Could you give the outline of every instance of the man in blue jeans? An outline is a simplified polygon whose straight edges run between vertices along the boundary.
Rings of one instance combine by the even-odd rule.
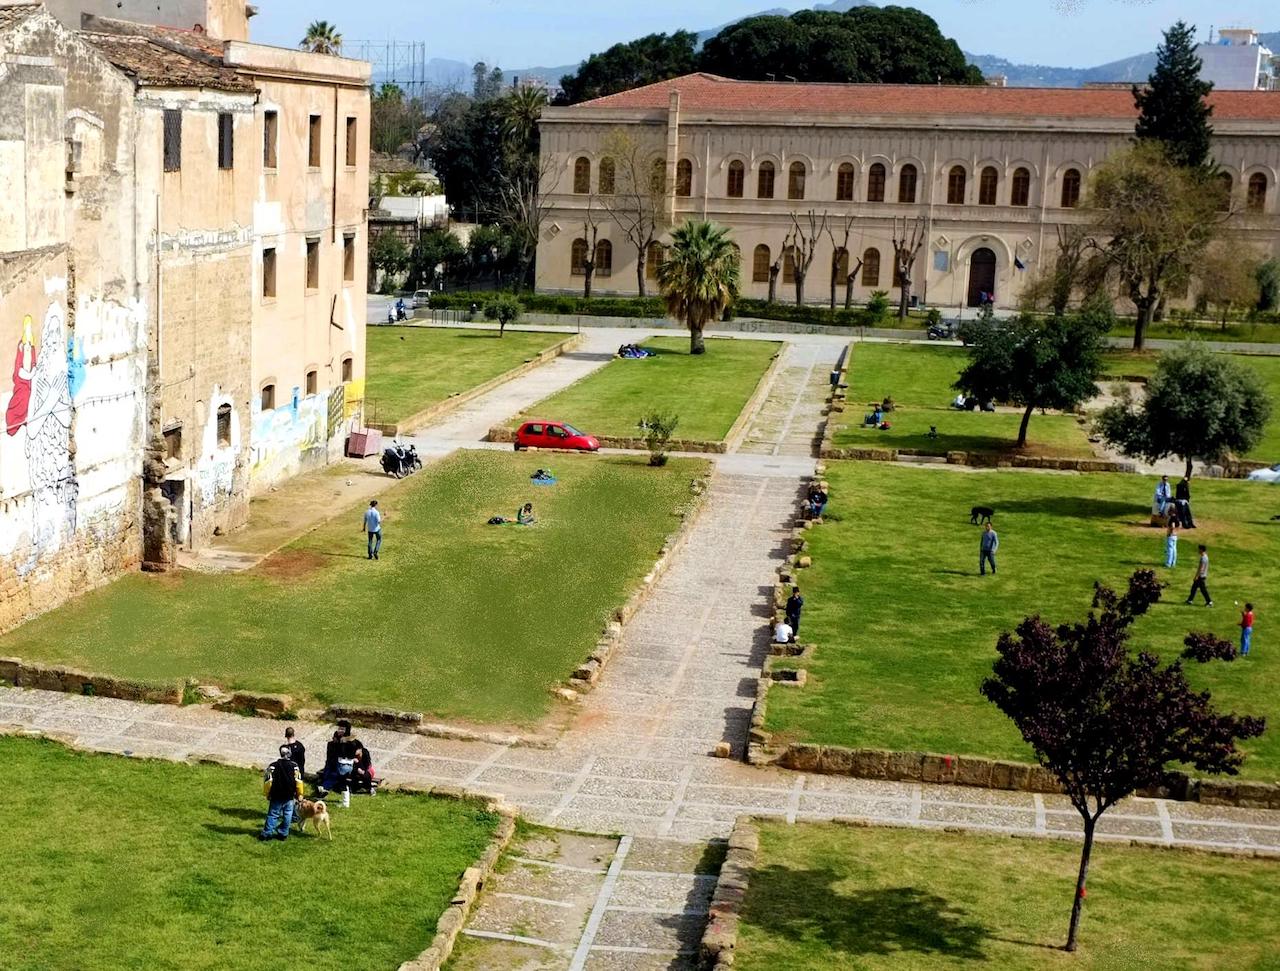
[[[999,546],[998,536],[991,523],[986,522],[980,541],[980,575],[986,575],[986,564],[990,564],[992,575],[996,574],[996,561],[995,554]]]
[[[370,501],[369,507],[364,514],[362,527],[367,534],[368,540],[368,560],[378,560],[382,537],[381,527],[382,519],[381,514],[377,508],[378,504],[376,499]]]
[[[279,750],[280,758],[267,767],[264,779],[263,791],[269,802],[268,813],[258,839],[264,841],[274,839],[282,841],[287,839],[290,830],[295,802],[302,798],[303,790],[300,772],[291,758],[291,751],[287,745],[282,745]]]

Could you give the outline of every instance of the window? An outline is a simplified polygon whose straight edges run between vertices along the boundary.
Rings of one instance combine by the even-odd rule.
[[[692,183],[693,175],[692,164],[689,159],[681,159],[677,162],[676,173],[675,194],[680,197],[689,197],[692,193]]]
[[[786,246],[783,251],[782,270],[782,282],[785,284],[793,284],[795,281],[795,273],[796,269],[795,258],[795,248],[792,246]]]
[[[353,360],[351,356],[347,356],[342,359],[341,366],[341,380],[344,384],[353,381]]]
[[[1030,177],[1029,170],[1023,166],[1014,171],[1011,182],[1011,188],[1010,205],[1024,207],[1029,205]]]
[[[1265,212],[1268,183],[1266,175],[1262,173],[1256,173],[1249,178],[1247,186],[1246,209],[1251,212]]]
[[[182,431],[181,424],[172,428],[164,429],[163,435],[166,459],[181,459],[182,443]]]
[[[764,244],[758,244],[753,251],[752,283],[767,283],[769,279],[771,256],[770,248]]]
[[[1081,189],[1081,175],[1079,170],[1073,168],[1066,171],[1062,176],[1061,208],[1074,208],[1078,206]]]
[[[577,194],[588,194],[590,190],[590,160],[584,156],[576,158],[574,165],[573,192]]]
[[[867,201],[872,202],[883,202],[885,198],[886,170],[884,164],[876,162],[869,168],[868,178]]]
[[[532,435],[543,435],[543,425],[538,423],[532,423],[527,426],[527,432]]]
[[[216,438],[218,446],[223,447],[231,446],[231,431],[232,409],[230,403],[223,403],[218,407],[216,415]]]
[[[278,113],[273,110],[264,111],[264,121],[263,164],[266,169],[277,169],[278,121]]]
[[[664,248],[661,243],[654,241],[648,245],[646,252],[646,258],[645,275],[647,280],[656,280],[658,275],[658,268],[664,258]]]
[[[599,276],[610,276],[612,268],[612,246],[610,241],[606,240],[599,240],[596,246],[595,257],[595,273]]]
[[[263,298],[274,298],[276,294],[276,251],[274,247],[269,247],[263,249],[263,277],[262,294]]]
[[[616,166],[612,157],[606,156],[600,160],[598,172],[598,190],[601,195],[611,195],[615,193],[616,173]]]
[[[318,373],[316,369],[310,369],[306,371],[304,380],[305,394],[309,396],[317,394],[318,388]]]
[[[217,114],[218,138],[218,167],[222,170],[229,170],[233,168],[234,160],[234,131],[232,114],[227,112]]]
[[[834,256],[835,273],[838,284],[847,280],[849,270],[849,254],[846,248],[842,247],[838,247],[835,251]]]
[[[764,199],[772,199],[774,195],[775,167],[772,162],[766,161],[759,166],[758,174],[757,197]]]
[[[345,165],[354,168],[357,164],[357,145],[358,139],[357,118],[349,115],[346,119]]]
[[[744,197],[745,166],[741,160],[734,160],[729,164],[727,180],[727,196],[731,198],[740,198]]]
[[[275,405],[275,385],[270,383],[263,385],[260,394],[260,400],[261,410],[266,411],[274,409]]]
[[[803,162],[796,161],[790,164],[788,178],[788,200],[803,200],[805,196],[805,190],[806,170]]]
[[[855,170],[853,164],[845,162],[840,165],[837,172],[836,201],[852,201],[854,197]]]
[[[1225,172],[1220,172],[1217,176],[1218,197],[1216,201],[1216,210],[1220,212],[1225,212],[1229,210],[1230,206],[1233,183],[1231,175]]]
[[[355,234],[344,234],[343,241],[343,281],[349,283],[355,280]]]
[[[320,285],[319,256],[320,242],[318,238],[306,239],[306,290],[317,290]]]
[[[879,285],[880,267],[880,254],[877,248],[868,248],[863,255],[863,264],[861,278],[861,284],[866,287],[875,287]]]
[[[308,151],[308,164],[310,168],[321,168],[321,134],[322,120],[320,115],[309,115]]]
[[[952,167],[948,175],[947,204],[964,204],[965,200],[966,180],[966,172],[963,166],[957,165]]]
[[[561,426],[557,425],[548,425],[546,429],[547,435],[554,438],[567,438],[568,434],[567,430]]]
[[[182,120],[182,111],[175,109],[165,109],[163,113],[163,167],[166,172],[180,171],[181,166]]]
[[[988,166],[982,169],[979,176],[978,205],[991,206],[997,203],[998,176],[997,171],[994,167]]]
[[[910,204],[916,201],[918,170],[914,164],[905,164],[899,174],[898,203]]]
[[[585,275],[585,269],[587,250],[588,249],[586,240],[582,238],[578,238],[573,241],[571,248],[571,275]]]

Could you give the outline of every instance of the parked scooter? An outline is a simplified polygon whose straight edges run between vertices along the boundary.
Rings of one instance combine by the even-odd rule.
[[[930,324],[927,329],[927,336],[929,340],[950,340],[955,338],[955,331],[952,322],[947,321],[942,323]]]
[[[406,321],[408,318],[407,310],[403,299],[398,299],[395,305],[396,321]]]
[[[398,444],[394,444],[384,449],[381,459],[381,466],[384,472],[398,478],[404,477],[423,467],[414,445],[402,446]]]

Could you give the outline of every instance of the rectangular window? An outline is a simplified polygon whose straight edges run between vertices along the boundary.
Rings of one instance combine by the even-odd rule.
[[[318,389],[318,374],[317,370],[313,369],[306,372],[305,377],[305,392],[308,396],[315,395]]]
[[[218,446],[225,447],[231,444],[231,405],[224,403],[218,407],[216,419],[216,433]]]
[[[319,168],[321,164],[321,115],[311,115],[309,119],[308,164],[310,168]]]
[[[278,113],[272,109],[264,112],[264,140],[263,147],[264,151],[263,162],[265,169],[277,169],[278,119]]]
[[[163,434],[165,449],[165,455],[166,459],[173,459],[177,460],[181,459],[182,447],[182,430],[180,425],[175,427],[164,430]]]
[[[320,240],[316,238],[306,240],[306,290],[317,290],[320,285],[319,280],[320,276],[319,259]]]
[[[234,160],[234,138],[233,117],[231,113],[218,113],[218,168],[224,170],[229,170],[233,168]]]
[[[345,164],[350,167],[355,167],[357,163],[357,118],[352,116],[347,116],[346,123]]]
[[[274,247],[270,247],[263,250],[263,276],[262,297],[267,298],[274,298],[276,294],[276,251]]]
[[[181,166],[182,116],[181,111],[176,109],[165,109],[163,113],[163,167],[166,172],[180,171]]]
[[[343,238],[343,281],[349,283],[355,281],[355,234],[345,234]]]

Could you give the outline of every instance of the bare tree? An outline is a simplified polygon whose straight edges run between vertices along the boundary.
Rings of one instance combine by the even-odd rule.
[[[594,276],[596,251],[598,240],[599,226],[592,207],[593,197],[589,197],[583,223],[583,238],[586,244],[586,251],[583,259],[584,285],[583,297],[588,300],[592,297],[592,285]]]
[[[805,216],[803,222],[795,212],[791,213],[793,227],[792,262],[797,306],[803,305],[805,280],[816,255],[817,246],[821,238],[827,231],[827,222],[828,216],[826,210],[819,216],[812,208]]]
[[[893,227],[893,239],[896,282],[900,289],[898,320],[906,320],[912,287],[912,275],[915,262],[925,241],[925,224],[923,218],[918,218],[911,223],[905,216],[900,223],[895,216]]]
[[[536,251],[544,218],[550,207],[550,198],[558,183],[558,167],[550,156],[534,165],[518,167],[514,172],[499,171],[494,216],[511,234],[515,244],[518,266],[516,290],[526,282]]]
[[[791,233],[788,232],[778,253],[769,268],[768,292],[767,303],[771,304],[776,301],[777,282],[781,271],[786,254],[791,244]]]
[[[1105,286],[1106,267],[1098,255],[1098,247],[1085,226],[1075,225],[1057,225],[1058,246],[1052,265],[1039,267],[1022,293],[1021,302],[1026,309],[1035,310],[1046,305],[1051,308],[1055,317],[1063,317],[1076,293],[1090,293]]]
[[[665,162],[652,147],[640,143],[622,129],[615,129],[604,138],[603,154],[613,160],[615,168],[613,192],[599,195],[601,205],[634,248],[637,255],[636,266],[638,295],[646,296],[646,263],[650,246],[656,241],[665,223],[664,208],[666,193]]]
[[[832,242],[833,248],[831,259],[830,307],[833,311],[836,307],[836,293],[839,283],[843,282],[846,287],[844,309],[851,309],[854,282],[863,265],[863,259],[859,257],[855,265],[848,248],[851,232],[855,219],[854,213],[848,213],[843,218],[843,232],[842,241],[837,245],[834,228],[828,227],[828,234]],[[841,282],[839,258],[842,251],[846,254],[847,269]]]

